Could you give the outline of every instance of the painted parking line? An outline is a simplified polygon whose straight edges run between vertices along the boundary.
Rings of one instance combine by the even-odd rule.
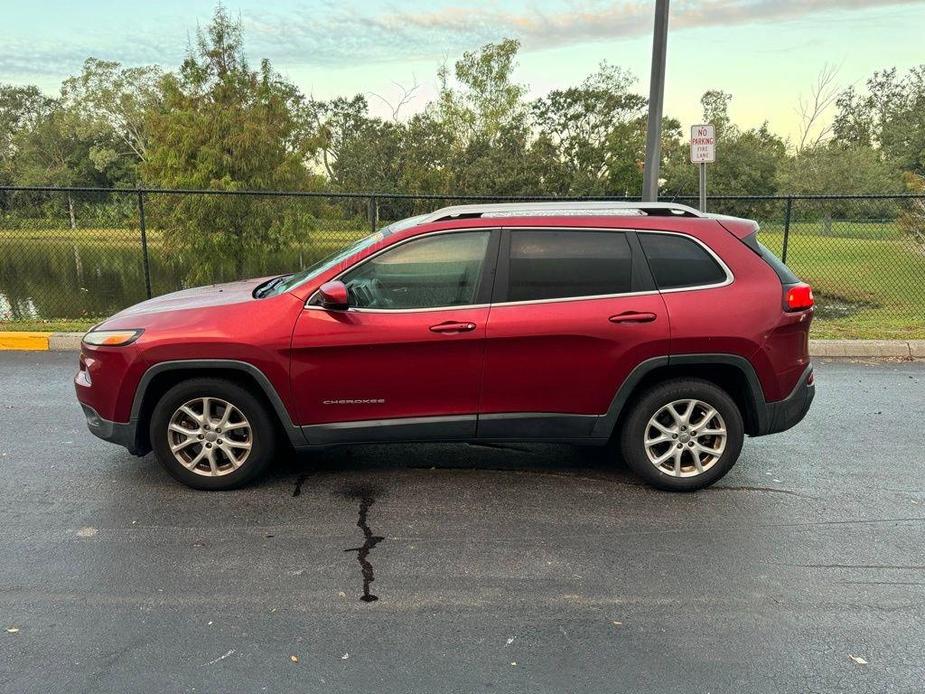
[[[0,350],[23,350],[46,351],[49,349],[49,340],[51,333],[41,332],[22,332],[0,331]]]

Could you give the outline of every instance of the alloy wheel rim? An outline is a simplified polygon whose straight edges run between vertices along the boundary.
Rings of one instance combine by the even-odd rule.
[[[228,401],[213,397],[201,397],[186,402],[178,407],[170,418],[167,430],[167,438],[171,453],[184,468],[198,475],[214,477],[230,474],[240,468],[248,459],[253,443],[253,432],[250,423],[241,411]]]
[[[649,462],[661,472],[674,477],[692,477],[700,475],[713,467],[723,455],[728,437],[725,422],[717,410],[707,402],[697,399],[679,399],[664,405],[650,418],[644,433],[644,445]]]

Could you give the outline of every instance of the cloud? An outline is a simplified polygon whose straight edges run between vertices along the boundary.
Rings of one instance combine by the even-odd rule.
[[[447,4],[431,9],[416,8],[376,13],[345,3],[325,3],[321,9],[304,7],[283,15],[267,12],[243,14],[249,39],[272,48],[277,60],[289,63],[328,65],[348,65],[364,60],[404,60],[456,53],[504,37],[518,37],[527,51],[609,39],[631,38],[648,34],[652,29],[653,9],[652,2],[627,2],[573,1],[552,6],[547,3],[533,2],[511,10],[499,8],[500,3]],[[923,0],[678,0],[671,6],[670,31],[796,20],[824,12],[848,13],[880,7],[921,4]]]
[[[117,61],[127,65],[160,64],[171,68],[177,66],[186,54],[187,42],[186,36],[170,37],[146,33],[138,36],[130,35],[115,42],[104,37],[79,36],[69,43],[31,38],[3,38],[0,42],[0,79],[21,76],[51,76],[58,77],[75,73],[88,57]]]
[[[250,0],[240,0],[246,51],[254,58],[268,56],[277,66],[306,65],[330,67],[421,59],[435,61],[504,37],[520,38],[525,51],[649,35],[652,26],[653,2],[637,0],[513,0],[503,3],[484,0],[391,0],[391,6],[360,0],[294,0],[298,4],[270,3],[247,5]],[[195,31],[195,20],[184,29],[178,26],[179,18],[164,24],[138,10],[136,25],[119,31],[106,27],[50,37],[15,35],[10,24],[0,35],[0,81],[14,77],[59,77],[76,72],[85,58],[92,56],[132,65],[156,63],[174,69],[183,60],[189,36]],[[671,7],[670,31],[674,32],[704,28],[798,20],[827,12],[825,19],[817,19],[823,29],[837,19],[850,19],[857,11],[880,7],[924,4],[925,0],[675,0]]]

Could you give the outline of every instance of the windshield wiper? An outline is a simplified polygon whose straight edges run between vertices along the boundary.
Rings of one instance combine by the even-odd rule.
[[[286,279],[292,275],[283,275],[278,277],[274,278],[259,286],[255,289],[253,294],[255,298],[263,298],[269,294],[274,289]]]

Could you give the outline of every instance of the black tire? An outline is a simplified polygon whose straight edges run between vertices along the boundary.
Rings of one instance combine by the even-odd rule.
[[[744,427],[741,413],[736,404],[726,391],[709,381],[692,378],[680,378],[661,382],[646,390],[630,405],[631,409],[623,422],[619,435],[623,459],[636,474],[651,485],[663,490],[681,492],[695,491],[712,485],[729,471],[738,459],[744,439]],[[649,460],[645,445],[646,433],[650,419],[664,407],[673,402],[686,399],[699,400],[714,408],[725,423],[726,432],[725,449],[703,472],[696,473],[696,468],[690,471],[691,476],[675,476],[666,472]],[[671,441],[656,449],[657,454],[671,450],[678,445]],[[687,452],[682,459],[686,467],[693,468],[693,452]],[[715,443],[718,439],[708,438],[707,443]]]
[[[276,448],[276,430],[265,405],[247,389],[227,380],[215,378],[197,378],[181,382],[168,390],[154,407],[150,422],[150,440],[157,459],[172,477],[195,489],[206,490],[224,490],[237,488],[251,481],[264,471],[274,457]],[[185,403],[204,397],[217,398],[233,405],[250,424],[249,442],[251,447],[244,460],[238,468],[217,476],[206,476],[195,472],[181,464],[171,451],[168,435],[168,427],[175,412]],[[192,454],[198,451],[203,444],[194,443],[190,447]],[[221,453],[220,460],[230,467],[230,460]]]

